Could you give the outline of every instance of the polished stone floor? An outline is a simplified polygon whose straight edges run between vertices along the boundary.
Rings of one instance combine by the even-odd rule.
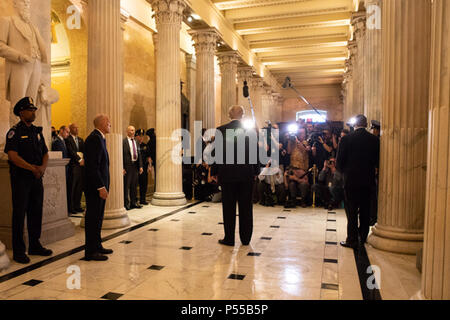
[[[367,294],[366,281],[360,281],[354,251],[337,245],[346,235],[346,220],[344,210],[329,212],[323,208],[287,209],[280,207],[269,208],[255,205],[253,238],[249,246],[241,246],[237,232],[235,248],[222,246],[216,242],[223,237],[221,204],[202,203],[181,209],[177,207],[165,208],[148,206],[143,209],[128,211],[133,228],[118,235],[121,230],[103,231],[102,236],[111,238],[103,243],[105,247],[113,249],[114,253],[107,262],[87,262],[82,260],[84,253],[80,248],[84,243],[84,229],[79,227],[80,217],[71,218],[77,226],[75,237],[49,245],[54,251],[54,259],[33,257],[29,268],[13,263],[7,271],[0,273],[0,299],[20,300],[25,299],[120,299],[142,300],[146,299],[179,300],[202,299],[239,300],[257,299],[280,300],[318,299],[334,300],[363,299]],[[379,299],[410,299],[420,288],[420,274],[415,267],[415,257],[393,254],[377,250],[366,244],[365,248],[371,264],[379,267],[380,273],[376,278],[379,289]],[[79,270],[80,288],[71,289],[74,269]]]

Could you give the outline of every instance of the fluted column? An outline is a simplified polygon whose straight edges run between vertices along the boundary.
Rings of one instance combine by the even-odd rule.
[[[383,27],[382,31],[383,51],[382,61],[383,75],[382,136],[381,143],[378,224],[372,229],[373,233],[368,242],[376,248],[398,253],[415,254],[422,247],[425,204],[426,163],[429,91],[431,6],[431,0],[396,0],[383,2]]]
[[[271,114],[270,115],[269,119],[274,123],[280,122],[281,121],[281,117],[280,104],[279,102],[281,97],[281,94],[277,92],[273,92],[272,95],[272,103],[269,114]]]
[[[218,54],[221,73],[221,124],[225,124],[229,121],[228,114],[228,108],[237,103],[236,88],[237,67],[238,59],[237,53],[234,51],[230,52],[224,52]]]
[[[250,88],[250,95],[252,102],[255,115],[256,124],[260,128],[264,127],[264,122],[262,108],[263,102],[263,96],[265,93],[264,87],[264,83],[263,79],[258,77],[254,77],[250,82],[251,82]],[[248,116],[251,117],[251,110]]]
[[[364,113],[364,79],[365,49],[365,45],[364,41],[365,37],[366,20],[365,11],[361,12],[353,13],[352,19],[352,23],[354,27],[355,32],[354,37],[355,35],[355,52],[354,59],[355,57],[354,74],[354,86],[353,90],[354,94],[353,101],[353,114],[355,115]]]
[[[172,140],[171,135],[175,130],[180,128],[181,118],[180,73],[179,55],[180,51],[180,34],[183,11],[186,5],[183,0],[154,0],[151,4],[155,13],[156,27],[158,34],[156,44],[156,126],[155,131],[157,139],[156,165],[157,169],[156,190],[152,199],[152,204],[160,206],[174,206],[186,204],[185,196],[182,190],[182,165],[173,161],[172,154],[174,147],[180,143],[181,139]]]
[[[109,196],[106,202],[105,215],[102,229],[112,229],[126,226],[131,224],[124,208],[123,187],[122,141],[123,85],[123,52],[122,48],[123,32],[121,28],[120,0],[88,0],[88,57],[87,110],[88,128],[92,130],[94,117],[100,113],[108,115],[112,124],[111,133],[105,137],[110,159],[110,185]]]
[[[196,101],[197,107],[197,118],[202,120],[204,129],[215,128],[215,94],[214,83],[215,79],[214,70],[214,57],[216,50],[217,42],[219,38],[219,35],[216,29],[210,28],[211,29],[192,30],[188,33],[193,37],[197,61],[197,71],[196,75],[197,79],[196,83],[197,87]]]
[[[428,154],[428,166],[426,186],[425,226],[422,277],[422,296],[428,299],[450,299],[450,270],[449,266],[450,256],[450,247],[449,243],[450,235],[450,185],[449,175],[450,169],[450,158],[447,153],[450,148],[450,79],[449,75],[450,59],[450,0],[435,0],[432,9],[432,28],[430,96]]]
[[[190,105],[189,106],[189,117],[191,141],[194,141],[194,121],[197,120],[195,116],[196,114],[196,64],[195,57],[191,54],[186,54],[186,74],[187,79],[186,88],[187,97],[189,100]],[[193,155],[194,149],[195,148],[191,148],[191,155]]]
[[[253,77],[253,69],[250,67],[238,67],[237,73],[238,79],[238,88],[237,92],[238,96],[237,98],[238,104],[244,107],[245,111],[245,116],[249,118],[251,118],[251,112],[250,105],[248,99],[243,96],[243,92],[244,82],[246,80],[249,87],[249,92],[250,90],[251,84],[251,80]]]
[[[382,56],[381,23],[377,23],[381,16],[379,13],[381,12],[382,0],[366,0],[365,4],[367,12],[367,16],[369,15],[366,32],[365,41],[364,87],[364,113],[367,117],[369,121],[374,120],[381,121],[382,91],[381,70]]]
[[[344,76],[345,99],[345,102],[343,110],[343,120],[345,125],[353,115],[353,70],[352,59],[349,59],[346,64],[347,68],[347,70]]]

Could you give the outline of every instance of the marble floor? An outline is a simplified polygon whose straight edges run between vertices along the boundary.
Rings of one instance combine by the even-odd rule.
[[[235,248],[222,246],[216,242],[223,237],[221,204],[203,203],[167,208],[147,206],[140,210],[129,211],[132,228],[104,231],[101,236],[109,238],[103,245],[115,251],[106,262],[83,261],[84,230],[78,226],[82,218],[72,217],[73,222],[77,225],[75,237],[49,245],[54,252],[54,259],[31,257],[31,265],[25,271],[23,266],[13,263],[8,270],[0,273],[0,299],[17,300],[31,299],[86,300],[104,299],[115,300],[145,300],[149,299],[170,300],[204,300],[208,299],[231,300],[361,300],[364,296],[366,280],[360,281],[354,251],[337,245],[346,235],[346,219],[343,209],[332,212],[319,208],[307,208],[285,209],[281,207],[270,208],[254,205],[254,231],[250,246],[241,246],[237,232]],[[415,257],[393,254],[377,250],[366,245],[367,256],[371,264],[377,266],[381,272],[377,278],[378,299],[410,299],[420,288],[420,274],[415,267]]]

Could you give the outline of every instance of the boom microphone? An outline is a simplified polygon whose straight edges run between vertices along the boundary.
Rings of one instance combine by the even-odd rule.
[[[247,98],[249,97],[249,88],[247,82],[248,81],[244,81],[243,94],[244,97]]]
[[[290,77],[286,77],[285,81],[282,86],[284,89],[285,89],[292,86],[291,84],[291,80]]]

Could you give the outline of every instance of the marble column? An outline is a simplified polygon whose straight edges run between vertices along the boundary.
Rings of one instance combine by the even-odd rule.
[[[354,56],[355,61],[354,68],[354,86],[353,90],[354,94],[353,101],[353,114],[355,115],[364,113],[364,75],[365,53],[365,45],[364,41],[365,37],[365,29],[366,15],[365,11],[361,12],[353,13],[352,19],[352,23],[354,27],[354,47],[355,45]]]
[[[130,224],[124,205],[123,192],[122,136],[123,90],[123,32],[121,25],[120,0],[88,0],[88,65],[87,100],[87,115],[89,132],[93,129],[93,120],[97,114],[105,114],[109,116],[112,125],[111,133],[106,136],[106,141],[110,159],[110,188],[105,210],[103,229],[112,229],[124,227]]]
[[[263,109],[262,107],[263,103],[263,95],[266,93],[264,87],[264,83],[263,79],[258,77],[254,77],[251,81],[251,85],[249,87],[250,95],[252,102],[255,115],[256,124],[260,129],[264,127]],[[248,116],[251,117],[251,110]]]
[[[221,73],[221,125],[229,122],[228,114],[228,110],[231,106],[237,103],[236,89],[238,84],[236,82],[237,72],[238,54],[234,51],[230,52],[223,52],[218,54]]]
[[[243,106],[245,110],[245,116],[249,118],[249,120],[252,116],[250,107],[249,100],[243,96],[243,92],[244,82],[246,80],[249,87],[249,92],[250,94],[251,80],[253,77],[253,70],[251,67],[245,66],[247,67],[238,67],[237,73],[238,79],[237,100],[238,104]]]
[[[427,299],[450,299],[450,270],[449,266],[450,260],[450,202],[450,181],[449,177],[450,167],[450,159],[448,155],[450,148],[450,79],[449,75],[450,69],[450,2],[446,0],[435,0],[432,9],[432,28],[430,96],[428,154],[428,167],[426,185],[427,189],[426,193],[424,246],[422,276],[422,296]]]
[[[182,0],[155,0],[151,3],[155,16],[158,35],[156,46],[156,103],[156,126],[155,131],[157,138],[156,164],[157,168],[156,190],[152,199],[152,204],[160,206],[177,206],[187,203],[182,189],[182,165],[172,159],[173,149],[182,142],[180,138],[171,140],[172,132],[180,128],[181,118],[180,75],[180,65],[179,61],[181,24],[186,3]]]
[[[382,137],[381,142],[378,222],[373,230],[368,242],[376,248],[397,253],[416,254],[422,246],[425,208],[425,193],[427,161],[427,137],[429,93],[431,5],[431,0],[415,0],[413,4],[407,0],[396,0],[383,2],[383,26],[382,33],[383,49],[382,64],[383,72]]]
[[[343,110],[343,118],[344,124],[348,123],[348,122],[353,115],[353,59],[350,58],[346,63],[347,69],[346,73],[344,75],[344,83],[346,95],[345,100],[345,104]]]
[[[371,119],[381,121],[382,91],[381,73],[382,55],[381,29],[376,20],[380,18],[382,2],[381,0],[366,0],[365,4],[367,12],[367,24],[365,40],[364,88],[364,113],[367,117],[370,124]]]
[[[196,62],[195,57],[191,54],[186,54],[185,60],[186,62],[186,72],[187,76],[186,91],[187,97],[189,100],[189,120],[191,141],[191,145],[193,145],[194,133],[194,121],[202,119],[196,119]],[[192,146],[191,150],[191,155],[194,155],[194,149]]]
[[[215,128],[215,77],[214,58],[219,37],[217,30],[213,28],[208,29],[192,30],[188,33],[193,37],[197,61],[197,71],[196,75],[197,79],[196,83],[197,87],[196,101],[197,107],[197,118],[202,120],[204,129]]]
[[[273,123],[277,123],[281,121],[281,117],[280,102],[281,94],[277,92],[273,92],[275,93],[272,93],[272,104],[270,112],[270,119],[272,122]]]

